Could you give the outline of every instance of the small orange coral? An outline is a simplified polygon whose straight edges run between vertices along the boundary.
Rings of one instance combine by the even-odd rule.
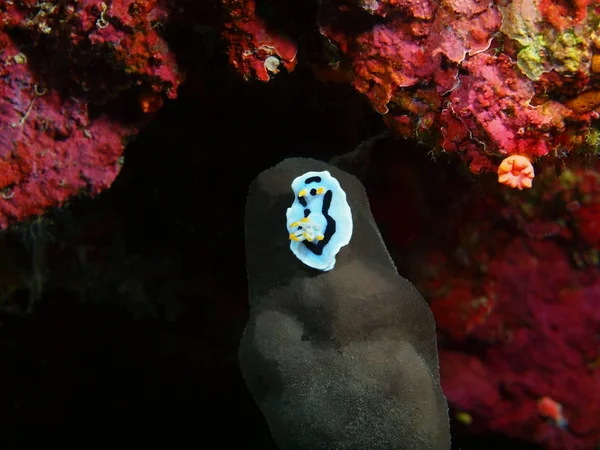
[[[533,166],[530,161],[526,156],[518,155],[511,155],[503,160],[498,169],[498,182],[511,187],[521,190],[524,188],[532,188],[532,181],[535,175]]]
[[[138,95],[138,100],[141,108],[144,113],[152,113],[158,111],[163,105],[163,100],[160,94],[153,92],[146,92]]]

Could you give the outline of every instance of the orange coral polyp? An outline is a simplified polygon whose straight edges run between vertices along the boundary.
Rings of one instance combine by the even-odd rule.
[[[498,169],[498,182],[507,186],[521,190],[525,188],[532,188],[532,181],[535,175],[533,166],[530,160],[526,156],[520,155],[511,155],[503,160]]]
[[[157,111],[162,108],[163,104],[163,100],[160,94],[153,92],[147,92],[139,94],[138,99],[140,106],[141,110],[145,113],[152,113]]]

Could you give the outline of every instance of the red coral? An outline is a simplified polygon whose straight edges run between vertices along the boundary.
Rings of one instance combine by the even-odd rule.
[[[120,66],[126,73],[152,81],[152,88],[157,91],[165,91],[168,97],[175,98],[177,89],[182,77],[178,72],[175,57],[170,51],[166,43],[157,32],[153,25],[168,17],[169,11],[163,6],[157,5],[158,1],[138,0],[114,0],[104,9],[101,5],[100,17],[94,23],[93,29],[89,29],[90,17],[95,17],[94,10],[97,6],[95,2],[90,4],[79,11],[81,23],[86,24],[85,31],[89,32],[88,37],[93,44],[110,48],[114,62]],[[103,20],[106,26],[97,24]]]
[[[578,208],[573,213],[575,225],[581,237],[585,243],[596,248],[600,248],[600,203],[596,203]]]
[[[115,0],[106,3],[93,1],[43,2],[8,1],[0,0],[0,9],[3,13],[0,23],[0,187],[0,229],[62,203],[81,192],[97,193],[111,185],[120,170],[124,138],[137,132],[143,120],[122,119],[114,111],[122,93],[131,90],[154,93],[154,111],[162,104],[161,94],[174,98],[181,79],[174,57],[154,27],[167,18],[169,11],[162,1],[138,0]],[[25,46],[13,39],[13,35],[29,39]],[[100,112],[91,117],[89,105],[95,105]]]
[[[509,154],[523,153],[533,156],[542,156],[548,154],[547,143],[551,135],[542,133],[551,123],[552,117],[539,108],[529,105],[534,93],[531,87],[521,78],[508,58],[479,54],[468,60],[464,65],[470,75],[460,77],[460,86],[450,94],[450,109],[454,117],[461,121],[470,133],[469,140],[473,137],[484,143],[494,139],[497,150]]]
[[[397,13],[399,10],[411,17],[422,19],[430,19],[438,5],[438,0],[424,0],[420,1],[402,0],[381,0],[377,1],[369,0],[360,0],[359,4],[362,9],[372,14],[376,14],[380,16],[384,17],[391,13]]]
[[[421,289],[429,299],[442,337],[440,341],[440,361],[443,388],[451,404],[460,411],[468,412],[473,418],[473,431],[492,431],[535,442],[548,449],[567,449],[592,448],[600,437],[595,418],[600,411],[600,391],[594,388],[600,380],[599,364],[600,350],[597,332],[600,327],[600,267],[596,266],[579,269],[573,263],[569,246],[562,246],[557,235],[540,236],[538,241],[522,235],[509,236],[502,229],[506,224],[482,221],[481,215],[464,210],[472,224],[458,234],[454,254],[463,256],[454,261],[434,251],[426,264],[428,274],[426,283],[421,282]],[[568,428],[563,429],[541,416],[537,408],[537,401],[547,395],[563,406]],[[494,299],[485,309],[473,301],[480,298]],[[469,347],[463,345],[465,335],[469,335]]]
[[[539,182],[527,191],[498,191],[490,177],[491,191],[484,178],[469,189],[468,184],[456,177],[450,165],[421,167],[406,150],[399,152],[390,140],[389,147],[378,146],[369,166],[377,181],[369,193],[375,199],[389,195],[387,202],[373,201],[373,212],[401,272],[413,280],[430,305],[437,324],[442,386],[452,408],[473,418],[469,426],[473,434],[491,432],[537,444],[548,450],[572,450],[592,448],[600,441],[597,417],[600,412],[600,302],[600,255],[597,238],[600,207],[600,163],[591,168],[572,167],[559,174],[547,169],[538,174]],[[543,417],[538,407],[539,399],[550,397],[560,404],[568,425]],[[406,225],[419,217],[420,235]],[[396,203],[405,196],[412,200],[400,207]],[[408,231],[411,245],[398,238]],[[415,180],[407,184],[407,172]]]
[[[477,0],[421,1],[363,0],[356,2],[329,0],[320,3],[320,31],[338,50],[336,57],[347,64],[337,64],[341,69],[352,67],[354,87],[366,96],[375,109],[385,116],[385,122],[397,133],[406,137],[417,136],[435,147],[456,153],[475,173],[495,171],[503,157],[524,154],[533,160],[550,154],[578,149],[596,151],[577,138],[590,129],[592,119],[598,116],[598,78],[592,76],[593,47],[590,32],[599,13],[590,0],[580,0],[571,4],[552,0],[524,1],[509,7],[499,1],[490,2]],[[365,12],[381,17],[377,21],[365,19]],[[569,24],[578,26],[568,34]],[[542,45],[539,36],[547,37]]]
[[[470,334],[475,327],[484,323],[494,306],[494,299],[484,293],[478,295],[473,290],[473,283],[465,279],[456,278],[446,279],[440,290],[431,294],[436,299],[432,306],[432,311],[436,320],[438,327],[449,335],[453,339],[459,340]]]
[[[566,2],[554,0],[539,0],[539,8],[545,20],[547,21],[559,30],[563,30],[576,23],[580,23],[586,18],[589,5],[592,4],[592,0],[576,0],[572,2]]]
[[[79,2],[71,1],[58,3],[50,2],[8,2],[0,0],[0,8],[7,10],[0,25],[8,29],[16,28],[26,31],[37,41],[48,39],[52,40],[61,52],[70,52],[73,67],[101,61],[130,76],[130,84],[139,83],[149,84],[155,92],[164,92],[171,98],[175,98],[177,89],[183,77],[178,71],[174,55],[170,51],[167,45],[157,32],[157,26],[167,19],[170,13],[163,0],[115,0],[108,2],[87,0]],[[84,82],[77,78],[75,82]],[[99,56],[99,60],[91,61]]]
[[[504,217],[514,222],[517,229],[532,239],[559,238],[569,243],[573,258],[581,265],[594,264],[600,259],[600,181],[600,175],[597,168],[588,169],[575,166],[557,177],[547,172],[526,198],[506,195],[504,206],[500,207]]]
[[[5,228],[8,224],[43,212],[46,208],[61,204],[82,190],[97,193],[111,185],[120,170],[120,159],[123,149],[122,137],[137,131],[133,127],[119,125],[104,115],[92,121],[89,117],[87,104],[71,98],[65,99],[56,89],[40,87],[28,64],[24,62],[18,48],[4,33],[0,32],[0,44],[3,48],[0,58],[0,170],[2,176],[0,180],[0,228]]]
[[[228,53],[231,64],[242,74],[245,79],[255,78],[261,81],[269,81],[272,75],[277,74],[283,66],[287,71],[293,71],[297,62],[296,58],[297,50],[294,42],[282,33],[274,30],[269,30],[264,20],[256,14],[256,4],[254,0],[222,0],[227,16],[225,20],[225,29],[223,36],[228,43],[229,48]]]
[[[433,56],[423,44],[415,36],[415,31],[412,26],[400,19],[396,19],[384,25],[376,25],[371,32],[361,34],[356,39],[356,57],[353,62],[354,71],[356,75],[354,85],[359,92],[365,93],[377,110],[385,114],[388,110],[388,105],[399,88],[416,85],[419,80],[433,77],[435,73],[439,77],[445,76],[440,69],[441,55]]]
[[[436,229],[441,227],[450,238],[441,243],[444,252],[432,251],[424,266],[425,276],[416,283],[429,300],[440,334],[440,361],[443,388],[450,402],[457,409],[473,416],[472,431],[491,431],[534,442],[552,450],[591,448],[600,438],[596,417],[600,411],[600,392],[595,387],[600,381],[600,343],[597,332],[600,328],[600,268],[598,256],[599,233],[596,224],[600,210],[600,177],[596,170],[567,170],[558,177],[545,173],[539,184],[525,194],[513,192],[485,196],[483,203],[467,197],[464,206],[450,214],[460,220],[436,218]],[[561,404],[568,426],[564,428],[540,415],[536,404],[542,397],[550,397]],[[489,303],[480,303],[478,299],[492,299]]]
[[[592,448],[600,437],[595,418],[600,410],[600,392],[593,387],[599,382],[600,373],[590,365],[600,356],[595,332],[600,328],[600,271],[596,268],[580,271],[574,270],[565,251],[551,241],[529,242],[516,237],[503,253],[494,256],[489,268],[490,274],[495,280],[497,304],[483,327],[479,327],[474,333],[485,349],[481,353],[457,355],[456,351],[441,350],[441,359],[443,386],[450,401],[458,408],[486,420],[475,425],[512,436],[531,439],[549,449]],[[537,399],[548,395],[563,405],[569,428],[568,433],[543,419],[536,410]],[[464,378],[485,378],[474,382],[474,386],[483,382],[494,387],[500,400],[493,404],[483,404],[480,397],[465,393]],[[485,372],[472,373],[472,367],[486,367]],[[458,372],[457,363],[463,364]]]

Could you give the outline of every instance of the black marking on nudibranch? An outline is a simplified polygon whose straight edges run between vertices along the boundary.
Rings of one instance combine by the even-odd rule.
[[[314,177],[310,177],[305,180],[305,184],[315,183],[319,183],[322,181],[321,177],[317,176],[312,176]]]
[[[294,203],[286,210],[286,221],[290,242],[290,249],[299,260],[308,266],[317,270],[328,271],[334,268],[337,255],[341,248],[349,244],[353,232],[352,213],[347,200],[346,195],[339,182],[327,171],[318,172],[312,171],[296,177],[292,182],[292,189],[295,195]]]
[[[336,231],[336,222],[329,214],[329,207],[330,209],[333,194],[331,190],[328,190],[324,195],[323,203],[321,211],[327,222],[327,225],[325,230],[324,237],[321,241],[316,242],[310,242],[306,240],[302,242],[310,251],[316,255],[322,255],[323,251],[325,247],[329,242]]]

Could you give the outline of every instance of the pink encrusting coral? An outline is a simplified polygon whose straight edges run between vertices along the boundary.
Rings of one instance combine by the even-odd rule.
[[[470,426],[473,432],[494,432],[536,443],[549,450],[569,450],[593,448],[600,440],[597,417],[600,413],[600,317],[600,198],[599,165],[591,169],[575,168],[565,170],[558,177],[547,171],[533,188],[525,192],[501,191],[481,197],[476,194],[446,220],[438,218],[437,227],[444,228],[444,251],[434,250],[427,256],[425,274],[416,284],[431,303],[439,333],[442,384],[450,403],[457,412],[468,413],[473,420]],[[540,401],[547,397],[558,405],[556,414],[550,418],[547,409],[540,410]]]
[[[440,354],[442,384],[450,402],[457,410],[468,412],[473,418],[473,430],[490,430],[514,437],[536,442],[548,450],[593,448],[600,438],[597,420],[600,410],[600,393],[597,388],[600,381],[599,361],[600,356],[597,332],[600,327],[600,270],[596,266],[578,270],[572,267],[568,252],[552,241],[531,241],[526,238],[516,237],[508,241],[505,251],[491,256],[487,277],[494,280],[496,303],[483,324],[471,329],[470,339],[477,344],[477,351],[441,349]],[[564,424],[547,418],[538,411],[537,402],[547,395],[562,405]]]
[[[120,125],[105,116],[90,120],[88,105],[74,98],[64,98],[58,90],[42,83],[32,71],[25,57],[8,37],[0,31],[0,43],[3,47],[0,58],[0,228],[5,228],[8,224],[43,212],[46,208],[62,204],[70,197],[81,191],[96,193],[111,185],[120,169],[120,159],[124,146],[122,142],[123,137],[134,132],[135,128]]]
[[[269,81],[272,76],[280,72],[283,68],[290,72],[294,70],[297,62],[296,56],[297,52],[295,43],[281,32],[269,29],[264,19],[258,16],[256,12],[256,0],[221,0],[225,11],[225,19],[223,36],[228,45],[228,53],[230,62],[242,75],[246,79],[257,79],[261,81]]]
[[[600,11],[594,1],[580,1],[571,6],[551,0],[516,0],[512,2],[469,0],[423,0],[414,2],[381,0],[354,2],[331,0],[321,2],[319,15],[320,29],[328,47],[334,45],[338,52],[329,64],[350,75],[352,83],[384,117],[386,123],[401,136],[417,138],[440,151],[454,153],[463,159],[474,173],[496,171],[501,161],[510,155],[523,155],[534,161],[551,160],[556,154],[580,150],[595,153],[598,148],[586,139],[600,108],[599,82],[600,60],[600,40],[593,26],[600,16]]]
[[[36,42],[46,39],[54,43],[56,51],[71,52],[72,64],[77,67],[86,58],[96,57],[85,62],[98,64],[104,62],[128,75],[130,84],[142,83],[150,85],[153,91],[163,92],[171,98],[175,98],[178,85],[182,80],[174,55],[158,32],[159,26],[169,17],[170,11],[164,0],[115,0],[108,2],[92,0],[57,2],[18,1],[12,2],[0,0],[0,9],[5,11],[0,20],[0,27],[6,31],[17,30],[25,31]],[[82,82],[76,78],[74,82]]]
[[[0,228],[43,212],[50,207],[61,205],[70,198],[82,192],[95,194],[110,186],[119,172],[126,137],[136,134],[143,119],[122,117],[115,111],[123,93],[139,90],[153,98],[153,110],[162,105],[161,96],[174,98],[182,78],[173,55],[155,27],[170,14],[164,3],[151,0],[115,0],[111,2],[81,1],[52,2],[10,1],[0,0],[0,134]],[[133,110],[151,110],[142,100]],[[93,107],[105,113],[90,113]]]

